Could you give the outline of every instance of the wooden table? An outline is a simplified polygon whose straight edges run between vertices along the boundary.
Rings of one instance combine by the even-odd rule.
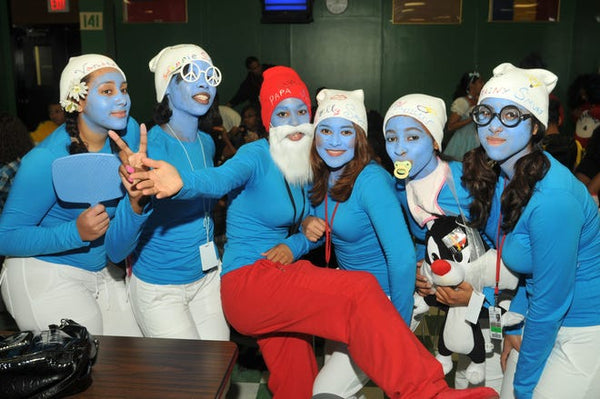
[[[92,370],[93,382],[87,390],[72,397],[79,398],[223,398],[229,389],[229,380],[239,352],[234,342],[214,341],[97,336],[100,343],[98,358]]]

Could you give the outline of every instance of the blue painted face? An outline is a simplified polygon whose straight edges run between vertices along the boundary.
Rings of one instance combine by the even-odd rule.
[[[85,100],[81,101],[82,110],[81,115],[86,124],[92,131],[99,132],[105,132],[110,129],[115,130],[121,130],[126,128],[131,103],[127,88],[127,83],[120,72],[112,68],[106,68],[97,71],[96,74],[88,84],[88,93]]]
[[[165,93],[169,98],[169,105],[174,114],[179,112],[196,117],[206,114],[213,103],[217,88],[207,83],[207,77],[205,73],[200,73],[198,80],[191,82],[176,79],[177,74],[172,77],[168,85]],[[205,61],[198,60],[193,62],[202,72],[206,70],[212,65]]]
[[[432,137],[423,125],[414,118],[407,116],[396,116],[388,120],[385,129],[386,151],[393,162],[404,162],[408,161],[412,164],[409,174],[409,178],[416,179],[422,178],[430,174],[436,167],[438,163],[438,159],[435,152],[434,141]]]
[[[532,135],[532,123],[531,119],[526,119],[522,121],[515,127],[505,127],[495,115],[491,122],[485,126],[478,126],[477,130],[480,142],[489,157],[498,162],[502,162],[523,151],[528,152],[530,142]],[[530,113],[517,104],[509,100],[496,98],[486,98],[480,103],[490,106],[498,114],[503,107],[510,105],[516,106],[524,114]]]
[[[271,116],[270,125],[273,127],[286,126],[284,125],[296,126],[310,122],[310,117],[308,109],[305,103],[301,99],[289,97],[280,102],[274,109]]]
[[[332,169],[337,169],[341,168],[354,158],[357,132],[352,122],[344,118],[338,117],[332,117],[324,120],[319,123],[316,128],[315,143],[317,152],[326,164]]]

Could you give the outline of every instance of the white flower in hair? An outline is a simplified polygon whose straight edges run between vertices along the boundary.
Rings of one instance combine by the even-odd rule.
[[[62,100],[61,99],[60,104],[65,111],[70,113],[74,112],[78,110],[78,104],[72,101],[67,99],[68,100]]]
[[[68,97],[73,99],[74,100],[84,99],[88,92],[88,88],[86,83],[82,81],[76,81],[78,80],[71,82],[71,88],[70,88]]]

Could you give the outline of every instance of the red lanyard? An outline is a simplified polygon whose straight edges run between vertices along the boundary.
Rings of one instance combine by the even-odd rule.
[[[325,242],[325,257],[326,265],[328,268],[331,254],[331,233],[335,215],[339,205],[339,202],[337,202],[332,213],[331,222],[329,222],[328,217],[328,197],[326,194],[325,199],[325,221],[326,225],[325,234],[326,237]]]

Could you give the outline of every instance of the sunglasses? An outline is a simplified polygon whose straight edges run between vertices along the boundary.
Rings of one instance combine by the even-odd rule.
[[[211,65],[205,70],[200,69],[198,65],[193,62],[189,62],[184,64],[180,70],[179,73],[182,79],[188,83],[192,83],[198,81],[204,73],[206,82],[211,86],[216,87],[221,83],[222,77],[220,70],[216,67]]]

